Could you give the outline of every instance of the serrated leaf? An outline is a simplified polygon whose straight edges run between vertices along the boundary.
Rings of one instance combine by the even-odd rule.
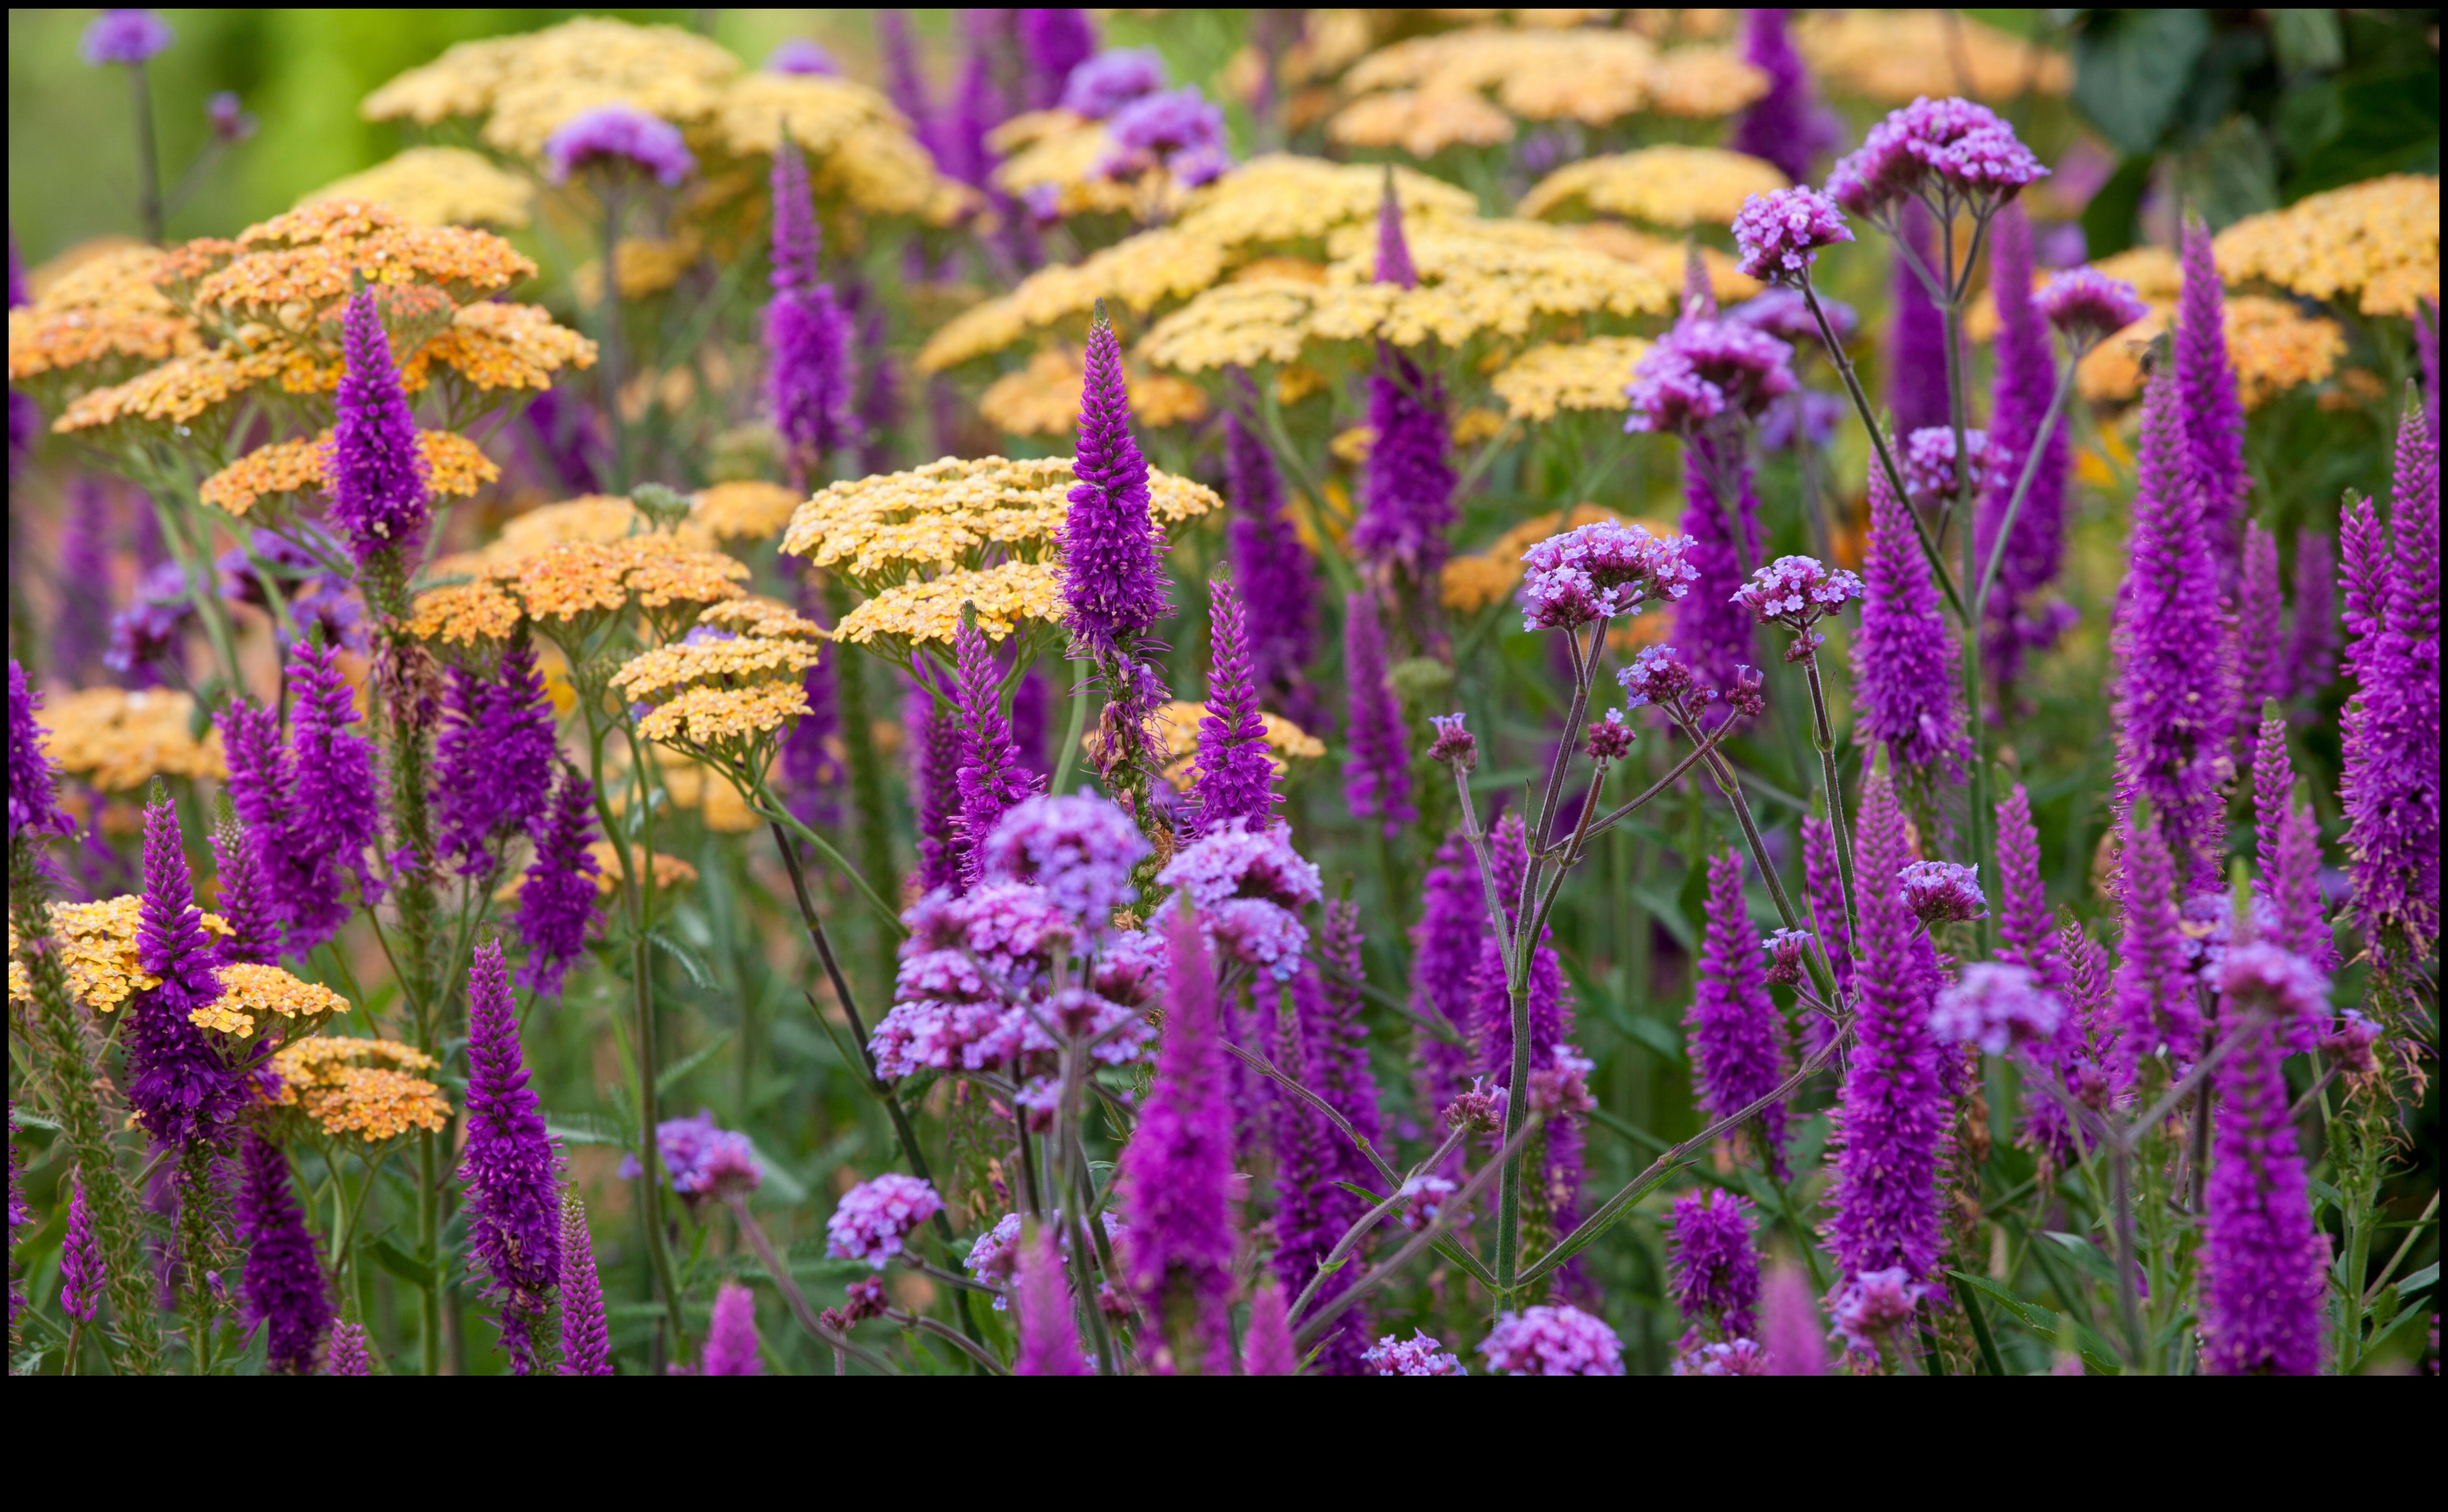
[[[27,1110],[11,1107],[9,1111],[9,1121],[12,1127],[38,1128],[56,1131],[61,1127],[56,1120],[47,1116]]]
[[[733,1031],[725,1029],[704,1044],[659,1073],[657,1077],[657,1090],[659,1097],[667,1092],[682,1079],[711,1060],[728,1044],[733,1037]]]
[[[660,928],[648,931],[646,938],[649,943],[679,963],[694,986],[702,991],[712,991],[717,987],[717,980],[712,970],[696,950]]]
[[[552,1138],[572,1145],[602,1145],[624,1147],[633,1142],[625,1127],[618,1120],[603,1115],[588,1113],[545,1113],[546,1133]]]

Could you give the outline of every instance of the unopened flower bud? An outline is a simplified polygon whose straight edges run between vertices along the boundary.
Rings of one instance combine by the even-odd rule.
[[[1429,717],[1437,733],[1427,754],[1435,761],[1455,763],[1461,771],[1469,772],[1478,764],[1475,736],[1463,728],[1465,714],[1456,713],[1451,715]]]

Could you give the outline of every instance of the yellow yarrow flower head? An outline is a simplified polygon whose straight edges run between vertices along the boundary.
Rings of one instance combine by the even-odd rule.
[[[190,1018],[195,1024],[243,1039],[250,1038],[263,1014],[276,1014],[292,1024],[308,1020],[304,1033],[311,1034],[331,1018],[349,1010],[349,1002],[325,986],[306,982],[276,966],[238,963],[219,967],[222,990],[219,998],[191,1011]]]
[[[136,992],[157,988],[162,981],[142,969],[137,942],[143,898],[130,894],[82,904],[51,904],[47,912],[72,999],[97,1012],[111,1013]],[[232,932],[224,917],[208,911],[201,916],[207,934],[227,939]]]
[[[1714,148],[1665,145],[1573,162],[1546,176],[1522,198],[1517,211],[1523,218],[1567,220],[1592,215],[1612,216],[1670,229],[1729,225],[1748,196],[1788,187],[1785,175],[1771,164],[1741,153]]]
[[[145,368],[201,350],[196,319],[178,311],[153,281],[164,255],[143,245],[115,245],[80,258],[66,270],[46,279],[37,269],[31,304],[10,311],[10,383],[29,390],[48,406],[57,406],[86,388],[119,382]]]
[[[507,229],[525,228],[530,221],[536,192],[532,180],[504,170],[483,155],[465,147],[411,146],[381,163],[335,182],[305,196],[300,204],[332,200],[354,200],[383,205],[411,226],[490,225]]]
[[[2220,232],[2212,244],[2222,281],[2235,283],[2258,279],[2312,298],[2325,300],[2354,296],[2361,314],[2412,317],[2423,299],[2437,305],[2439,296],[2439,181],[2436,175],[2395,174],[2308,197],[2284,209],[2248,217]]]
[[[138,789],[157,775],[222,780],[229,775],[220,731],[200,719],[193,696],[180,691],[98,688],[77,691],[49,700],[42,714],[48,730],[42,742],[45,754],[61,773],[83,777],[99,791],[113,793]]]
[[[1958,11],[1848,10],[1840,11],[1806,11],[1794,18],[1793,40],[1823,86],[1835,93],[1860,95],[1881,105],[1903,105],[1918,97],[1965,96],[1999,104],[2031,92],[2060,97],[2070,92],[2075,79],[2072,62],[2065,54],[2032,45]]]
[[[435,1068],[437,1062],[412,1046],[386,1040],[315,1036],[295,1041],[274,1055],[271,1064],[279,1083],[274,1105],[297,1108],[327,1136],[359,1135],[369,1145],[418,1129],[440,1133],[447,1125],[452,1109],[438,1084],[411,1073]]]
[[[1541,421],[1552,419],[1559,410],[1621,412],[1630,408],[1626,391],[1634,368],[1652,344],[1638,336],[1612,336],[1576,343],[1543,345],[1532,348],[1498,373],[1491,381],[1493,392],[1505,402],[1508,415],[1518,420]]]
[[[1176,791],[1187,793],[1198,777],[1195,761],[1199,728],[1208,712],[1203,702],[1176,700],[1156,712],[1156,731],[1162,744],[1163,776]],[[1288,775],[1292,759],[1316,759],[1327,754],[1324,742],[1286,718],[1261,711],[1260,716],[1275,781]],[[1087,755],[1098,755],[1098,733],[1090,731],[1085,737]]]
[[[981,416],[1005,432],[1018,435],[1064,436],[1076,431],[1084,385],[1084,369],[1078,354],[1066,347],[1041,348],[1023,370],[1004,374],[987,387],[977,404]],[[1208,397],[1199,387],[1169,374],[1154,373],[1136,364],[1126,364],[1124,375],[1133,420],[1143,427],[1157,428],[1203,419],[1208,411]]]

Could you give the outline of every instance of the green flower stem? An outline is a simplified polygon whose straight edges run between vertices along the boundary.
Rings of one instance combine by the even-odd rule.
[[[632,958],[638,1088],[641,1207],[647,1224],[649,1255],[663,1300],[676,1353],[686,1354],[686,1333],[680,1309],[679,1289],[660,1215],[660,1169],[659,1129],[659,1028],[655,1012],[649,934],[655,909],[655,855],[653,834],[653,802],[647,758],[630,724],[621,726],[631,754],[632,800],[639,818],[638,861],[630,871],[633,928]],[[616,848],[625,847],[625,840],[616,840]]]
[[[1982,625],[1976,608],[1964,614],[1960,656],[1964,724],[1973,746],[1967,822],[1978,874],[1986,898],[1999,897],[1987,750],[1988,725],[1983,714]],[[1949,266],[1947,297],[1942,307],[1951,426],[1955,444],[1958,527],[1960,534],[1963,582],[1976,583],[1980,572],[1966,432],[1969,411],[1961,349],[1961,289],[1952,277],[1954,241],[1951,221],[1945,229],[1943,244]],[[1987,909],[1975,927],[1984,949],[1994,948],[1997,909]],[[1980,235],[1976,227],[1970,256],[1977,258]]]
[[[867,677],[870,664],[867,658],[835,641],[835,688],[852,810],[855,813],[858,867],[847,870],[863,878],[885,899],[898,894],[898,878],[894,868],[881,759],[875,747]],[[875,935],[875,982],[888,992],[898,969],[894,949],[898,935],[889,930]],[[837,578],[826,583],[827,603],[836,625],[851,607],[847,589]]]
[[[1068,698],[1070,708],[1066,732],[1057,756],[1056,767],[1048,791],[1051,795],[1061,796],[1067,793],[1084,737],[1089,699],[1087,687],[1081,686]],[[1086,664],[1078,662],[1070,662],[1076,668]]]
[[[1855,900],[1854,866],[1849,823],[1845,812],[1841,782],[1835,761],[1835,746],[1822,677],[1814,649],[1804,660],[1813,713],[1813,741],[1819,757],[1833,844],[1838,859],[1848,941],[1860,937]]]

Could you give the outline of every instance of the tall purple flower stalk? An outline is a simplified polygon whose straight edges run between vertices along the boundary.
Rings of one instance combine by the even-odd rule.
[[[1271,1274],[1260,1279],[1252,1301],[1251,1315],[1244,1340],[1241,1373],[1246,1376],[1290,1376],[1298,1372],[1300,1359],[1288,1313],[1288,1299],[1284,1290]]]
[[[1773,1267],[1766,1279],[1761,1312],[1760,1340],[1768,1357],[1768,1374],[1783,1376],[1820,1376],[1826,1371],[1826,1337],[1812,1297],[1807,1273],[1799,1265],[1784,1264]]]
[[[2261,723],[2253,775],[2255,841],[2261,890],[2276,917],[2267,936],[2324,973],[2333,973],[2339,964],[2320,889],[2321,845],[2317,821],[2308,805],[2294,803],[2295,778],[2287,749],[2285,720],[2273,708]],[[2322,1026],[2301,1018],[2292,1024],[2295,1049],[2309,1050]]]
[[[783,740],[779,757],[787,798],[794,815],[813,830],[837,817],[839,791],[847,781],[847,767],[838,752],[840,729],[835,679],[836,662],[842,652],[838,647],[831,649],[803,673],[803,693],[809,707]],[[822,622],[811,592],[802,596],[800,613]]]
[[[2241,955],[2267,958],[2272,971],[2317,989],[2326,985],[2305,963],[2264,945],[2233,950],[2226,967],[2221,1018],[2237,1043],[2215,1071],[2217,1108],[2204,1204],[2201,1292],[2203,1366],[2210,1374],[2311,1375],[2322,1366],[2327,1242],[2314,1224],[2304,1162],[2281,1063],[2285,1054],[2285,1023],[2273,1023],[2264,994],[2237,991]],[[2285,994],[2281,1020],[2318,1009],[2299,992]]]
[[[547,809],[533,832],[533,855],[520,887],[515,927],[527,954],[517,976],[520,984],[542,996],[557,995],[566,971],[581,954],[596,903],[601,866],[589,850],[594,834],[593,786],[573,769],[564,768]]]
[[[1687,1193],[1676,1198],[1673,1208],[1673,1255],[1670,1263],[1676,1300],[1686,1323],[1710,1322],[1729,1339],[1751,1334],[1760,1292],[1760,1278],[1753,1246],[1750,1201],[1731,1193],[1712,1189],[1704,1193]]]
[[[324,1373],[333,1376],[367,1376],[372,1373],[368,1337],[363,1326],[346,1321],[335,1324],[331,1332]]]
[[[1285,1047],[1304,1084],[1332,1105],[1361,1136],[1375,1145],[1383,1139],[1378,1090],[1369,1067],[1360,989],[1361,944],[1356,904],[1329,903],[1320,939],[1319,959],[1292,981],[1293,1014]],[[1277,1214],[1276,1276],[1291,1295],[1307,1286],[1323,1259],[1366,1207],[1341,1183],[1368,1183],[1376,1173],[1348,1139],[1304,1101],[1284,1101],[1278,1159],[1284,1197]],[[1369,1338],[1365,1309],[1348,1309],[1326,1340],[1316,1367],[1320,1374],[1356,1375]],[[1338,1296],[1356,1274],[1348,1268],[1329,1278],[1318,1291],[1321,1303]]]
[[[1856,1043],[1848,1060],[1840,1115],[1841,1138],[1828,1200],[1832,1215],[1825,1232],[1846,1281],[1898,1268],[1915,1284],[1928,1278],[1943,1244],[1940,1180],[1952,1113],[1940,1078],[1940,1049],[1926,1026],[1936,971],[1930,942],[1906,907],[1898,877],[1908,857],[1903,810],[1887,774],[1873,770],[1864,784],[1855,834],[1859,939],[1855,942]]]
[[[291,665],[294,695],[286,808],[278,844],[293,878],[285,896],[290,953],[303,955],[334,935],[350,915],[345,894],[348,879],[354,877],[359,898],[371,905],[382,890],[368,858],[381,833],[373,742],[349,728],[357,722],[354,692],[331,645],[302,646]]]
[[[1898,785],[1919,794],[1942,780],[1960,783],[1971,750],[1953,671],[1958,660],[1954,638],[1942,616],[1940,597],[1903,501],[1897,498],[1879,467],[1869,469],[1870,537],[1865,550],[1865,587],[1860,628],[1853,641],[1856,738],[1883,745],[1898,766]]]
[[[2336,548],[2331,537],[2322,530],[2305,528],[2296,532],[2292,610],[2285,660],[2288,699],[2300,706],[2299,718],[2307,718],[2309,709],[2336,676],[2339,641]]]
[[[574,1192],[564,1189],[562,1197],[560,1240],[561,1360],[557,1373],[565,1376],[613,1376],[603,1299],[584,1207]]]
[[[1688,591],[1673,607],[1673,644],[1704,684],[1721,693],[1733,686],[1738,667],[1752,663],[1753,614],[1732,597],[1745,581],[1742,562],[1760,563],[1759,504],[1753,488],[1751,469],[1738,436],[1721,433],[1687,435],[1685,452],[1686,507],[1681,525],[1688,543],[1684,558],[1697,573]],[[1737,544],[1712,477],[1725,479],[1735,492],[1733,514],[1742,537]],[[1717,465],[1731,451],[1731,467]]]
[[[919,859],[918,882],[922,891],[963,886],[959,775],[965,738],[955,706],[948,706],[918,677],[932,677],[931,671],[908,679],[904,706],[904,724],[910,759],[910,794],[915,815]]]
[[[1016,14],[1023,55],[1028,66],[1028,105],[1042,110],[1058,104],[1071,70],[1097,51],[1096,29],[1087,10],[1076,9],[1021,9]]]
[[[1477,862],[1460,832],[1447,836],[1423,880],[1422,914],[1412,932],[1411,1006],[1425,1019],[1444,1024],[1456,1037],[1450,1040],[1423,1030],[1416,1032],[1415,1085],[1424,1114],[1432,1120],[1444,1110],[1471,1076],[1475,983],[1488,920]]]
[[[1736,150],[1768,161],[1797,184],[1810,180],[1815,157],[1835,144],[1835,134],[1826,113],[1817,105],[1805,64],[1792,46],[1788,30],[1788,11],[1778,8],[1746,11],[1743,59],[1768,75],[1769,91],[1750,106],[1736,122],[1729,144]]]
[[[2342,796],[2347,819],[2346,846],[2357,919],[2377,939],[2402,931],[2419,955],[2438,937],[2439,869],[2439,551],[2438,444],[2419,410],[2408,409],[2400,429],[2388,554],[2369,499],[2357,504],[2346,524],[2350,646],[2349,666],[2358,687],[2346,713]]]
[[[542,816],[550,796],[555,751],[555,719],[532,643],[521,641],[502,652],[498,679],[489,679],[457,666],[449,670],[441,731],[435,736],[433,809],[441,853],[458,856],[463,875],[486,876],[496,864],[495,845],[506,836],[526,831]]]
[[[1826,951],[1830,968],[1840,989],[1849,990],[1852,966],[1842,873],[1832,824],[1826,817],[1806,817],[1802,824],[1806,888],[1813,928]],[[1833,1027],[1832,1020],[1814,1018],[1807,1051],[1815,1053]]]
[[[70,833],[73,825],[58,805],[54,770],[42,746],[46,730],[34,718],[42,703],[42,694],[29,686],[22,665],[13,658],[10,660],[8,780],[9,838],[12,844],[22,835],[46,835]]]
[[[1129,430],[1130,413],[1118,339],[1100,306],[1089,335],[1074,469],[1078,482],[1068,494],[1070,509],[1062,530],[1062,585],[1074,659],[1096,662],[1108,702],[1100,724],[1102,771],[1108,774],[1148,762],[1147,723],[1165,689],[1146,638],[1171,609],[1161,558],[1163,540],[1150,514],[1146,463]]]
[[[2188,470],[2186,398],[2173,373],[2163,368],[2150,378],[2143,403],[2126,580],[2118,602],[2112,644],[2118,658],[2119,795],[2143,794],[2152,802],[2188,894],[2218,888],[2224,807],[2221,790],[2233,772],[2229,750],[2233,704],[2229,643],[2199,488]]]
[[[1022,678],[1013,694],[1011,720],[1012,740],[1018,750],[1022,771],[1041,779],[1050,779],[1052,773],[1046,751],[1048,732],[1050,693],[1046,675],[1042,667],[1033,663]]]
[[[1050,1228],[1042,1228],[1022,1247],[1017,1271],[1014,1304],[1018,1339],[1010,1373],[1022,1376],[1085,1376],[1092,1372],[1080,1349],[1078,1330],[1060,1252]]]
[[[1387,343],[1380,343],[1377,371],[1369,379],[1369,423],[1375,436],[1360,487],[1360,512],[1350,534],[1350,545],[1374,577],[1409,602],[1430,601],[1447,552],[1446,533],[1453,523],[1455,476],[1446,459],[1448,433],[1442,382]],[[1389,177],[1380,208],[1377,281],[1412,289],[1418,282],[1405,237],[1400,205]]]
[[[1124,1209],[1130,1227],[1129,1279],[1156,1330],[1144,1346],[1160,1370],[1227,1374],[1232,1368],[1229,1309],[1234,1239],[1230,1207],[1234,1152],[1231,1107],[1227,1106],[1216,989],[1209,952],[1195,916],[1180,910],[1164,924],[1168,954],[1165,1029],[1155,1073],[1119,1168]]]
[[[1033,785],[1021,764],[1000,699],[1001,676],[985,635],[971,624],[963,624],[955,630],[961,751],[956,778],[959,802],[958,831],[961,840],[960,871],[963,886],[974,886],[982,874],[984,842],[1007,810],[1030,794]]]
[[[768,403],[794,475],[803,480],[820,477],[825,457],[855,438],[853,329],[832,286],[820,278],[820,239],[803,155],[788,136],[774,156],[771,177],[773,218],[770,284],[773,292],[765,312]]]
[[[62,1310],[71,1318],[90,1324],[96,1316],[106,1286],[107,1263],[86,1202],[81,1172],[72,1177],[69,1208],[62,1245],[60,1268]],[[11,1224],[12,1237],[16,1222],[14,1195],[12,1191]],[[17,1297],[11,1286],[12,1329]],[[15,1151],[11,1150],[13,1182]]]
[[[943,155],[937,142],[939,124],[918,59],[906,10],[886,8],[874,14],[884,64],[886,92],[893,105],[908,120],[919,142],[928,147],[940,165]]]
[[[2265,699],[2285,699],[2289,692],[2288,669],[2284,659],[2283,602],[2276,538],[2256,521],[2246,522],[2236,602],[2236,706],[2233,724],[2241,747],[2241,767],[2251,768],[2260,741],[2260,714]]]
[[[2211,232],[2198,218],[2188,215],[2181,235],[2182,281],[2174,337],[2174,378],[2184,420],[2186,450],[2184,472],[2199,494],[2203,540],[2220,562],[2219,584],[2232,582],[2249,488],[2244,454],[2245,421],[2237,376],[2228,362],[2222,286],[2213,258]]]
[[[1198,833],[1213,831],[1240,817],[1263,826],[1282,800],[1272,790],[1274,770],[1257,703],[1257,690],[1251,661],[1246,616],[1231,580],[1220,578],[1211,583],[1211,669],[1206,708],[1197,735],[1196,776],[1193,792],[1194,818]]]
[[[71,486],[63,524],[59,567],[61,586],[50,632],[52,675],[74,687],[91,686],[101,676],[110,633],[111,530],[110,493],[96,480],[80,476]]]
[[[1315,653],[1317,590],[1313,564],[1284,507],[1281,480],[1264,439],[1234,409],[1225,416],[1224,469],[1232,516],[1227,532],[1234,579],[1250,610],[1249,654],[1263,703],[1308,728],[1316,724],[1316,701],[1304,672]]]
[[[756,1327],[754,1294],[747,1287],[726,1280],[717,1289],[707,1335],[700,1354],[698,1373],[704,1376],[760,1376],[764,1373]]]
[[[139,965],[159,986],[135,991],[123,1012],[129,1017],[119,1032],[128,1064],[127,1100],[158,1147],[180,1150],[199,1140],[217,1141],[251,1094],[248,1086],[227,1067],[206,1031],[191,1022],[190,1014],[220,997],[217,952],[202,925],[173,805],[165,798],[147,806],[143,852],[144,882],[137,938]]]
[[[1769,992],[1757,931],[1750,922],[1743,894],[1744,860],[1731,851],[1710,858],[1705,930],[1697,962],[1693,1003],[1685,1016],[1697,1080],[1697,1101],[1714,1118],[1732,1115],[1774,1089],[1788,1069],[1784,1026]],[[1777,1180],[1785,1180],[1786,1105],[1771,1102],[1759,1119],[1765,1139],[1764,1164]]]
[[[335,396],[335,424],[330,465],[332,482],[329,517],[346,535],[361,570],[376,556],[413,554],[421,543],[429,519],[426,463],[373,289],[362,287],[351,297],[343,318],[344,371]]]
[[[226,825],[213,834],[209,841],[215,859],[219,911],[232,930],[220,945],[220,964],[275,965],[278,956],[279,932],[277,915],[258,863],[256,851],[240,829]]]
[[[476,947],[469,980],[469,1014],[468,1135],[458,1174],[467,1188],[469,1258],[482,1273],[514,1372],[523,1376],[538,1371],[540,1336],[561,1270],[558,1150],[548,1136],[522,1053],[515,1007],[501,943],[491,939]]]
[[[1944,317],[1899,245],[1892,276],[1891,318],[1886,349],[1887,406],[1896,435],[1908,436],[1918,430],[1950,425],[1950,408],[1945,375]],[[1898,241],[1909,244],[1924,268],[1938,272],[1938,243],[1929,216],[1919,201],[1907,200],[1896,213]]]
[[[317,1253],[293,1192],[289,1165],[281,1148],[254,1130],[244,1139],[239,1214],[247,1253],[239,1289],[245,1325],[266,1327],[267,1367],[276,1373],[313,1374],[335,1313]]]
[[[1530,1038],[1528,1063],[1531,1074],[1564,1070],[1567,1059],[1579,1059],[1570,1040],[1575,1015],[1550,928],[1533,948],[1526,985]],[[1491,1086],[1510,1085],[1515,1045],[1505,962],[1493,936],[1483,940],[1477,984],[1476,1035],[1480,1072]],[[1566,1110],[1552,1118],[1540,1138],[1544,1155],[1539,1166],[1541,1186],[1536,1199],[1559,1237],[1577,1224],[1584,1134],[1579,1117]],[[1500,820],[1490,835],[1489,852],[1497,894],[1513,928],[1520,928],[1515,909],[1528,863],[1527,826],[1517,811]],[[1567,1285],[1578,1285],[1581,1277],[1577,1264],[1568,1264],[1560,1273]]]
[[[1345,673],[1350,703],[1345,736],[1349,753],[1344,767],[1346,801],[1354,818],[1376,821],[1388,839],[1416,815],[1410,797],[1410,779],[1399,703],[1387,680],[1384,641],[1375,598],[1364,591],[1347,599]]]
[[[2039,845],[2025,786],[2018,782],[1996,807],[1996,843],[2000,890],[1996,914],[1999,961],[2029,969],[2035,985],[2068,1005],[2053,1036],[2027,1052],[2044,1073],[2060,1076],[2067,1092],[2075,1090],[2075,1061],[2082,1051],[2082,1026],[2072,1010],[2072,985],[2041,877]],[[2071,1130],[2060,1101],[2036,1089],[2024,1098],[2023,1137],[2026,1143],[2048,1154],[2064,1170],[2075,1156]]]
[[[2114,1069],[2119,1085],[2131,1082],[2142,1060],[2165,1052],[2176,1067],[2188,1066],[2200,1052],[2201,1025],[2179,907],[2175,865],[2154,814],[2138,806],[2127,817],[2122,845],[2123,930],[2113,985],[2112,1020],[2115,1030]]]
[[[2047,649],[2059,627],[2053,617],[2035,618],[2034,599],[2056,577],[2062,560],[2068,439],[2062,419],[2041,439],[2038,434],[2057,381],[2048,319],[2032,297],[2033,247],[2030,224],[2019,203],[2009,203],[1991,220],[1991,279],[1999,323],[1994,404],[1988,431],[1987,484],[1980,505],[1977,556],[1987,562],[2018,480],[2037,444],[2041,457],[2012,529],[1985,611],[1984,657],[2001,690],[2016,683],[2024,652]]]

